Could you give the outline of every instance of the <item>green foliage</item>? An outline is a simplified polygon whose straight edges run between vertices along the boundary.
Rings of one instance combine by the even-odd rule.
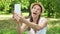
[[[23,10],[24,8],[28,9],[29,4],[29,0],[21,0],[22,8]]]
[[[4,11],[5,13],[9,13],[8,11],[11,9],[11,7],[9,7],[11,5],[12,0],[0,0],[0,6],[1,8],[0,8],[0,11],[2,10],[2,11]],[[2,9],[3,9],[3,10]]]
[[[4,13],[8,14],[13,12],[14,10],[14,4],[18,3],[21,4],[22,8],[21,6],[21,9],[23,12],[30,11],[30,7],[31,3],[36,2],[41,2],[43,5],[45,9],[45,12],[44,13],[48,14],[45,16],[50,17],[56,18],[60,17],[59,12],[60,14],[60,0],[0,0],[0,14],[6,14]]]

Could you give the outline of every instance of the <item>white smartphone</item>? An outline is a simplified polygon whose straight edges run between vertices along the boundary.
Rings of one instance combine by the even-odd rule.
[[[15,4],[14,7],[14,12],[19,15],[18,16],[22,15],[21,14],[21,4]]]

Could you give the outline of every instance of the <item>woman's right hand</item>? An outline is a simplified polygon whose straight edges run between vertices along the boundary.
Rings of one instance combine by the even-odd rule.
[[[19,23],[23,23],[24,17],[23,17],[21,12],[19,16],[17,13],[14,13],[13,16],[14,21],[18,23],[21,22]]]
[[[19,22],[20,17],[18,17],[18,14],[14,13],[13,16],[14,21],[17,23],[18,29],[18,33],[21,34],[22,34],[20,24],[19,25],[20,20]]]
[[[18,14],[14,13],[13,16],[14,21],[18,23],[19,23],[19,19],[21,19],[16,15]]]

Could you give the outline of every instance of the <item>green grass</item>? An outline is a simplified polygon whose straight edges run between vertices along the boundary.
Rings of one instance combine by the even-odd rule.
[[[0,34],[18,34],[17,27],[16,23],[14,22],[12,18],[12,14],[10,15],[0,15]],[[47,28],[47,34],[60,34],[60,19],[57,19],[49,18]],[[28,16],[28,13],[23,13],[23,16]],[[27,34],[27,31],[26,31],[24,32],[23,33],[23,34]]]

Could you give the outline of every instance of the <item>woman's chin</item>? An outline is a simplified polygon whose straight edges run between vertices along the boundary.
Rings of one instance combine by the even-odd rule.
[[[34,17],[38,17],[35,15],[31,16]]]

